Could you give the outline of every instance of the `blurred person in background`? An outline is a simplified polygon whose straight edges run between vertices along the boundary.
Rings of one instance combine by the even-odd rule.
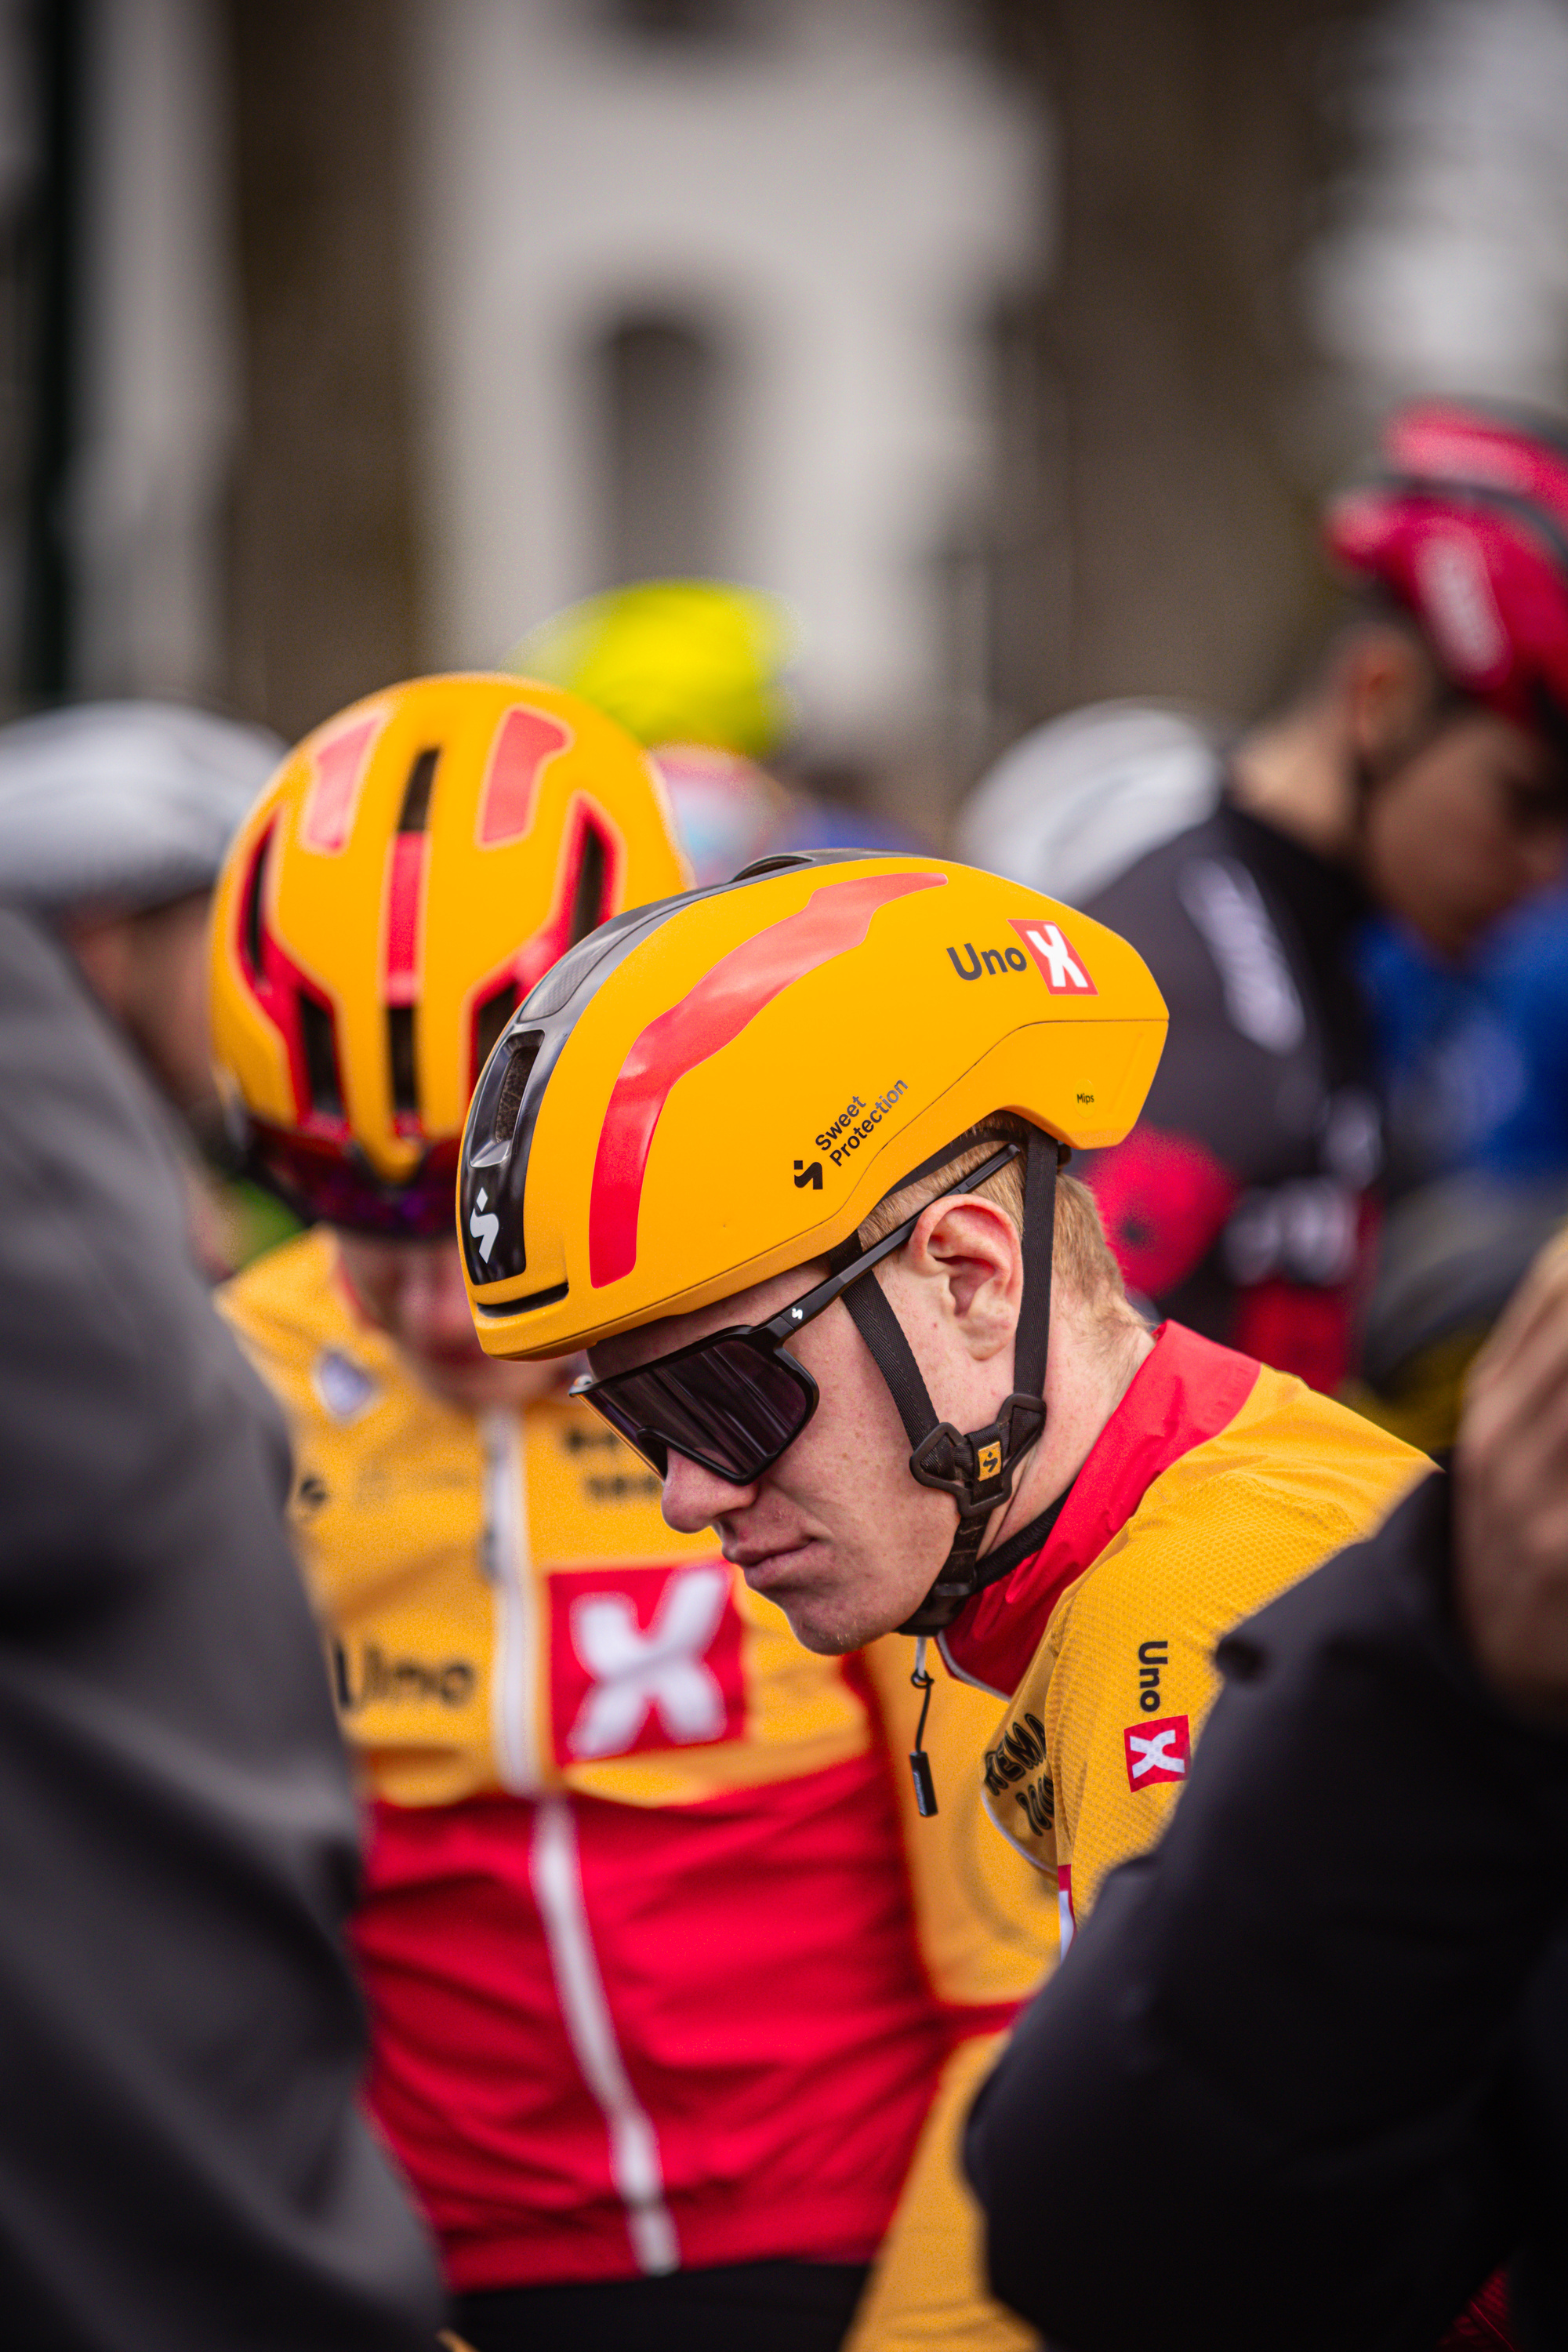
[[[988,2210],[992,2276],[1009,2303],[1078,2352],[1426,2352],[1489,2272],[1509,2263],[1509,2305],[1493,2292],[1445,2341],[1552,2351],[1568,2342],[1568,1244],[1546,1250],[1501,1321],[1468,1384],[1453,1477],[1426,1477],[1377,1533],[1229,1634],[1218,1652],[1226,1680],[1182,1805],[1158,1848],[1113,1876],[1080,1940],[1029,2013],[977,2105],[969,2160]],[[1166,2153],[1154,2191],[1130,2202],[1128,2165]]]
[[[289,1458],[281,1416],[216,1316],[193,1260],[180,1165],[151,1068],[181,1097],[197,1087],[180,974],[240,784],[217,761],[129,766],[113,719],[101,771],[55,756],[75,720],[11,730],[0,797],[6,880],[55,918],[0,912],[0,2336],[19,2352],[414,2352],[433,2344],[442,2305],[427,2244],[357,2105],[366,2033],[342,1937],[358,1875],[356,1814],[312,1621],[284,1528]],[[35,751],[42,785],[35,802],[18,780]],[[254,747],[216,736],[242,769]]]
[[[1086,908],[1141,948],[1172,1010],[1172,1040],[1137,1131],[1085,1168],[1131,1287],[1152,1307],[1331,1391],[1353,1364],[1355,1318],[1368,1286],[1382,1149],[1366,1013],[1353,968],[1353,940],[1373,907],[1387,909],[1446,958],[1459,957],[1499,915],[1559,874],[1568,835],[1568,455],[1553,428],[1454,402],[1425,402],[1395,416],[1378,476],[1337,501],[1329,517],[1330,545],[1363,584],[1363,595],[1299,698],[1242,736],[1223,763],[1224,797],[1214,814],[1163,842],[1086,900]]]
[[[660,580],[625,584],[566,607],[529,633],[508,658],[508,667],[577,692],[617,721],[653,754],[666,784],[683,851],[698,885],[721,881],[763,856],[837,845],[899,848],[916,845],[905,827],[784,782],[768,769],[795,733],[797,710],[787,679],[795,630],[784,601],[743,585],[711,580]]]
[[[354,1932],[373,2017],[372,2105],[439,2235],[458,2327],[479,2352],[837,2346],[880,2252],[875,2296],[855,2344],[1016,2352],[1032,2339],[981,2287],[977,2216],[956,2165],[957,2119],[1004,2027],[1056,1949],[1055,1909],[1021,1858],[983,1848],[964,1816],[917,1825],[907,1783],[890,1779],[884,1706],[908,1705],[907,1660],[895,1643],[842,1662],[813,1659],[710,1542],[668,1530],[647,1467],[586,1408],[565,1398],[563,1367],[494,1362],[475,1339],[454,1228],[458,1140],[473,1083],[512,1012],[605,919],[684,885],[656,771],[624,731],[575,695],[510,677],[416,680],[345,711],[301,743],[246,824],[226,866],[214,936],[214,1026],[219,1071],[258,1162],[319,1224],[240,1276],[224,1305],[289,1414],[297,1451],[296,1526],[330,1638],[339,1703],[373,1798],[366,1885]],[[994,1704],[954,1685],[935,1710],[938,1748],[984,1747]],[[502,1210],[500,1167],[469,1226],[481,1251]]]
[[[181,1121],[174,1134],[212,1143],[216,1108],[209,1052],[206,929],[212,887],[230,837],[284,749],[269,732],[179,705],[126,700],[66,708],[0,729],[0,900],[35,912],[68,950],[89,991]],[[213,1278],[231,1270],[233,1241],[194,1151],[183,1152],[198,1256]]]

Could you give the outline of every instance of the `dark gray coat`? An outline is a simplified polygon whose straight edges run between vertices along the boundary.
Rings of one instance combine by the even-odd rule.
[[[53,943],[27,919],[0,912],[0,2339],[52,2352],[414,2352],[439,2326],[439,2299],[427,2247],[356,2106],[365,2027],[342,1941],[359,1866],[354,1810],[315,1632],[282,1528],[288,1447],[276,1411],[212,1310],[185,1247],[184,1204],[156,1104]]]

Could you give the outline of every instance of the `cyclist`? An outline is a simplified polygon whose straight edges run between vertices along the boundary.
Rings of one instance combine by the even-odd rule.
[[[623,730],[572,694],[503,676],[423,679],[371,698],[306,739],[248,819],[227,863],[215,927],[214,1024],[220,1073],[260,1166],[321,1223],[249,1269],[226,1293],[227,1310],[290,1414],[297,1451],[296,1521],[329,1632],[338,1698],[373,1798],[367,1884],[356,1936],[374,2021],[372,2105],[438,2232],[461,2333],[481,2352],[556,2346],[836,2346],[885,2237],[879,2308],[916,2309],[928,2340],[1000,2352],[1024,2339],[978,2287],[976,2226],[952,2150],[963,2095],[1051,1950],[1054,1923],[1023,1867],[996,1871],[954,1819],[945,1846],[903,1848],[912,1801],[889,1778],[879,1690],[900,1685],[900,1657],[813,1660],[705,1536],[668,1529],[646,1465],[563,1389],[556,1366],[495,1363],[474,1339],[453,1223],[458,1130],[474,1078],[514,1008],[605,916],[682,887],[656,774]],[[972,1746],[995,1710],[955,1689],[942,1737]]]
[[[1561,871],[1568,829],[1568,441],[1556,425],[1448,401],[1426,401],[1394,417],[1378,476],[1337,501],[1327,520],[1330,546],[1362,585],[1362,599],[1299,699],[1242,737],[1225,764],[1225,797],[1216,813],[1154,848],[1084,904],[1144,953],[1173,1013],[1173,1040],[1137,1132],[1088,1171],[1128,1282],[1163,1311],[1331,1391],[1346,1377],[1373,1233],[1381,1143],[1365,1018],[1353,968],[1355,934],[1376,908],[1409,927],[1443,958],[1459,957],[1496,917]]]
[[[0,894],[7,904],[32,912],[65,950],[89,992],[176,1117],[168,1138],[184,1166],[193,1250],[209,1280],[221,1279],[246,1252],[247,1202],[215,1181],[192,1147],[192,1131],[204,1145],[216,1140],[207,1015],[206,938],[211,892],[227,842],[285,747],[270,733],[184,706],[149,701],[113,701],[69,706],[0,729]]]
[[[184,1113],[198,1112],[211,1101],[205,985],[205,928],[211,890],[228,841],[284,748],[268,733],[180,705],[131,701],[78,705],[19,721],[0,730],[0,888],[7,904],[30,909],[51,928],[162,1092]]]
[[[972,1763],[995,1822],[1057,1884],[1066,1932],[1110,1865],[1150,1843],[1178,1790],[1215,1685],[1210,1653],[1225,1627],[1374,1524],[1421,1469],[1422,1456],[1298,1382],[1170,1323],[1152,1337],[1128,1305],[1088,1192],[1057,1171],[1064,1146],[1112,1146],[1131,1128],[1160,1056],[1166,1011],[1142,960],[1110,931],[1010,882],[935,861],[841,855],[770,861],[730,884],[623,917],[579,948],[515,1015],[476,1094],[465,1134],[460,1217],[476,1328],[487,1351],[521,1360],[586,1345],[593,1371],[582,1391],[658,1473],[668,1523],[685,1533],[712,1525],[752,1588],[779,1603],[808,1649],[832,1655],[895,1628],[936,1641],[952,1672],[1010,1702],[1000,1730]]]

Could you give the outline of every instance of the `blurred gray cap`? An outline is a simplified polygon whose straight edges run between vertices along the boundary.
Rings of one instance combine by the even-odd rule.
[[[1034,729],[1011,747],[976,787],[956,821],[957,852],[965,861],[1076,905],[1087,901],[1152,848],[1212,814],[1221,790],[1220,729],[1214,720],[1176,705],[1115,701],[1089,706]]]
[[[73,706],[0,728],[0,901],[52,914],[84,906],[149,910],[213,885],[230,838],[287,749],[271,732],[183,706],[150,701],[113,701]]]

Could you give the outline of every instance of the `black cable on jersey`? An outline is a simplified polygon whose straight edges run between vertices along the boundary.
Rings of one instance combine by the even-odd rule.
[[[977,1572],[976,1591],[985,1590],[1043,1549],[1072,1492],[1075,1480],[1070,1483],[1040,1515],[984,1558]],[[939,1812],[931,1764],[923,1744],[933,1679],[926,1664],[928,1635],[918,1633],[911,1685],[923,1694],[912,1749],[908,1754],[919,1815],[925,1819]]]
[[[934,1816],[939,1810],[931,1765],[923,1745],[933,1680],[926,1663],[927,1635],[917,1636],[915,1664],[910,1677],[911,1685],[923,1695],[912,1748],[909,1758],[918,1812],[922,1819]]]

